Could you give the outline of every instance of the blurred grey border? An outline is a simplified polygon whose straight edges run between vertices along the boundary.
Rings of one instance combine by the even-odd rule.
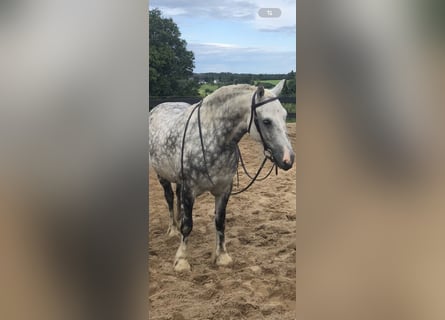
[[[147,262],[148,194],[147,190],[148,84],[148,3],[144,1],[133,2],[90,0],[35,1],[17,0],[0,2],[0,83],[0,176],[0,235],[1,261],[0,274],[1,290],[0,319],[131,319],[146,316],[144,300],[148,285],[146,271]]]
[[[443,1],[361,0],[298,0],[297,5],[297,185],[297,319],[408,319],[419,320],[444,318],[443,299],[445,257],[443,253],[445,218],[444,130],[445,108],[444,82],[445,66],[445,7]]]

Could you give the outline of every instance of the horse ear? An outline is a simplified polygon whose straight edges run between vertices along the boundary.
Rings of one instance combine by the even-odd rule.
[[[275,87],[270,90],[271,92],[275,94],[275,96],[278,96],[281,92],[283,88],[285,83],[285,79],[284,79],[280,81]]]
[[[260,85],[259,87],[258,85],[257,94],[260,99],[261,98],[264,96],[264,87]]]

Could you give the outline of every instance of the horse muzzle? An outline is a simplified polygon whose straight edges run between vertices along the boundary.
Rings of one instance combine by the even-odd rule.
[[[278,166],[278,168],[282,169],[286,171],[290,169],[293,166],[295,158],[295,154],[292,150],[285,148],[283,148],[285,149],[278,152],[273,152],[269,149],[265,150],[264,154],[265,154],[267,158],[268,158]]]
[[[283,148],[285,149],[278,153],[273,155],[273,159],[276,164],[279,168],[284,170],[286,171],[292,168],[294,162],[295,156],[294,152],[290,149],[287,148]]]

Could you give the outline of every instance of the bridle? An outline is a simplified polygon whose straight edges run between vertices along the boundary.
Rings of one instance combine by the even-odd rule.
[[[247,186],[240,190],[235,192],[230,193],[233,195],[239,194],[249,189],[252,184],[256,181],[261,181],[266,179],[271,173],[274,168],[277,175],[278,173],[278,167],[274,158],[272,152],[270,148],[267,144],[260,129],[258,117],[256,110],[259,107],[278,99],[278,97],[274,97],[258,102],[255,101],[255,98],[259,92],[264,91],[264,87],[259,87],[254,93],[252,97],[251,104],[251,113],[248,127],[247,132],[250,134],[251,127],[253,122],[261,139],[263,145],[264,155],[265,156],[261,164],[256,173],[253,177],[249,174],[243,160],[238,144],[237,145],[237,152],[244,172],[251,180]],[[268,173],[262,178],[258,178],[259,175],[263,168],[268,158],[273,164]],[[237,170],[237,182],[239,182],[238,173],[238,167]]]
[[[273,97],[260,102],[255,102],[255,98],[256,96],[259,92],[264,90],[264,88],[263,87],[259,87],[255,92],[252,97],[251,108],[251,114],[249,123],[247,131],[250,135],[250,131],[251,127],[253,121],[260,137],[263,145],[265,157],[269,158],[275,165],[275,161],[274,159],[270,148],[265,141],[259,125],[258,115],[257,114],[256,109],[261,106],[278,99],[278,97]]]
[[[262,163],[256,173],[253,177],[248,173],[241,155],[238,143],[236,151],[241,163],[242,168],[246,174],[251,180],[247,186],[240,190],[235,192],[231,192],[231,195],[239,194],[250,188],[256,180],[261,181],[267,178],[275,167],[277,175],[278,168],[275,159],[274,159],[270,148],[265,141],[260,128],[258,117],[256,110],[259,107],[278,99],[278,97],[270,98],[260,102],[256,102],[255,98],[259,92],[264,91],[264,87],[259,87],[254,93],[251,102],[251,113],[247,132],[250,133],[252,122],[254,123],[263,145],[265,158],[263,159]],[[201,147],[204,163],[204,168],[208,179],[214,187],[215,185],[210,176],[207,164],[204,145],[202,136],[202,132],[200,116],[200,111],[203,101],[202,99],[192,110],[186,122],[182,141],[181,152],[181,174],[182,186],[185,184],[183,183],[184,177],[184,149],[186,134],[189,124],[191,118],[196,109],[198,110],[198,127]],[[267,160],[268,159],[272,161],[273,165],[267,175],[261,178],[257,178],[264,167]],[[238,177],[238,166],[237,168],[237,179]]]

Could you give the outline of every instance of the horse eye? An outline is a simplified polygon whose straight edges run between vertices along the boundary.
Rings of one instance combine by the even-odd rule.
[[[265,125],[271,125],[271,123],[272,123],[270,119],[264,119],[263,122]]]

